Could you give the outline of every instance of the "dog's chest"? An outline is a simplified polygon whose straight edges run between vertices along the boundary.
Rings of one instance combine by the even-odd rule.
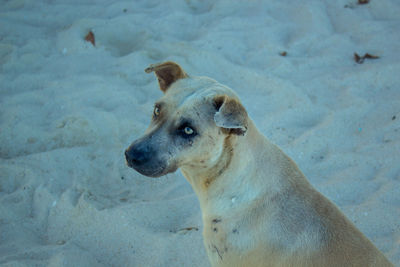
[[[203,236],[206,250],[211,262],[218,263],[218,265],[225,262],[230,262],[233,256],[243,253],[244,251],[239,252],[241,243],[245,241],[241,232],[242,229],[233,222],[220,217],[216,217],[204,222]]]

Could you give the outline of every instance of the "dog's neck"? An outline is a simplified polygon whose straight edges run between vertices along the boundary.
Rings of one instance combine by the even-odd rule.
[[[264,158],[256,153],[264,151],[256,148],[259,146],[271,145],[264,136],[263,137],[255,127],[250,120],[247,132],[244,136],[239,136],[232,134],[227,136],[225,140],[222,152],[215,164],[209,168],[182,167],[181,170],[183,174],[192,186],[199,199],[203,214],[209,212],[211,213],[220,212],[218,206],[222,205],[224,206],[234,204],[238,207],[241,202],[247,202],[256,199],[268,190],[268,181],[261,185],[248,180],[252,177],[256,177],[258,169],[256,164],[264,164],[259,162],[259,158]],[[258,143],[254,140],[261,140],[262,143]]]

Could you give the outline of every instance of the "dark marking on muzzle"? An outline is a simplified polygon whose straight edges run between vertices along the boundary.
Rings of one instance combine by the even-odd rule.
[[[166,170],[166,162],[160,159],[157,150],[155,150],[151,144],[145,140],[139,139],[132,144],[125,152],[125,156],[126,160],[128,166],[134,169],[140,173],[146,176],[154,177],[158,177],[164,175]]]
[[[133,146],[126,150],[125,153],[126,160],[129,167],[133,167],[137,166],[137,167],[141,166],[145,164],[150,160],[152,152],[148,149],[141,149],[137,146]]]

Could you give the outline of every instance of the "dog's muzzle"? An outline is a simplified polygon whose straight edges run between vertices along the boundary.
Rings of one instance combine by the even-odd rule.
[[[148,145],[142,142],[137,143],[135,142],[125,151],[125,155],[126,161],[128,166],[134,169],[140,173],[146,176],[154,177],[158,177],[165,174],[166,163],[158,158],[159,154]]]
[[[146,164],[150,159],[150,154],[152,153],[148,150],[139,150],[138,148],[134,147],[129,147],[125,152],[125,156],[128,166],[133,168],[142,166]]]

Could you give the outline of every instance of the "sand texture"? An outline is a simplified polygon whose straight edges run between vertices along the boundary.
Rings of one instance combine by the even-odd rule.
[[[162,94],[153,75],[146,74],[144,70],[149,64],[169,60],[177,61],[190,75],[209,76],[230,87],[237,92],[251,117],[262,132],[294,159],[313,185],[336,204],[355,224],[396,266],[400,266],[400,0],[374,0],[362,5],[353,0],[256,1],[206,0],[139,1],[83,0],[0,0],[0,266],[210,266],[203,247],[201,215],[197,198],[179,171],[157,179],[142,176],[126,166],[123,152],[133,140],[141,136],[149,123],[154,103]],[[361,57],[368,53],[379,58],[367,58],[360,64],[355,61],[354,52]]]

